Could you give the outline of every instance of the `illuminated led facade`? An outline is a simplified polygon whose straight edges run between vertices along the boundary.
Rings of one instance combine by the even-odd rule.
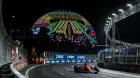
[[[91,25],[90,24],[85,18],[78,14],[74,12],[63,10],[59,10],[57,11],[53,11],[46,14],[41,17],[36,21],[32,27],[32,30],[34,35],[38,35],[40,33],[40,29],[43,28],[41,27],[46,28],[50,30],[48,33],[45,33],[50,36],[51,39],[55,41],[56,40],[60,41],[65,40],[69,40],[74,43],[78,43],[80,45],[84,45],[86,41],[88,41],[93,45],[97,43],[96,40],[96,35]]]

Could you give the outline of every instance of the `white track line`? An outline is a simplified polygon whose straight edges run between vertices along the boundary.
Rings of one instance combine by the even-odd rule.
[[[74,65],[72,65],[72,68],[74,68]]]
[[[55,70],[55,65],[53,68],[54,72]]]
[[[63,73],[59,73],[63,75],[65,74]]]
[[[110,74],[121,75],[130,77],[135,78],[140,78],[140,75],[132,75],[128,73],[127,75],[127,73],[123,73],[118,71],[109,70],[105,69],[100,69],[101,72],[110,73]]]
[[[103,77],[107,77],[108,76],[102,75]]]

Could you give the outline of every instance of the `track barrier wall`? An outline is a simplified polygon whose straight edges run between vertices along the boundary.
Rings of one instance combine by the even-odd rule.
[[[139,73],[140,75],[140,65],[132,64],[123,64],[109,63],[98,63],[98,67],[108,69],[120,71],[128,72],[135,73]]]
[[[27,61],[20,61],[18,62],[12,63],[10,66],[11,71],[12,69],[12,74],[13,74],[12,78],[26,78],[26,77],[17,71],[22,70],[26,65],[27,67],[28,62],[27,64]]]
[[[121,48],[113,47],[115,48],[110,49],[112,48],[107,48],[106,47],[107,51],[104,49],[99,51],[99,56],[98,54],[99,58],[99,61],[98,66],[102,68],[110,69],[115,70],[129,72],[136,73],[140,73],[140,48],[130,47],[132,48]]]

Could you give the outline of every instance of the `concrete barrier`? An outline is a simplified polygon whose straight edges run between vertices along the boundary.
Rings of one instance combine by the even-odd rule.
[[[10,68],[14,75],[14,78],[27,78],[19,72],[18,71],[22,69],[26,66],[27,66],[27,61],[21,61],[13,63],[10,65]]]
[[[98,67],[108,69],[115,70],[128,72],[135,73],[139,73],[140,75],[140,65],[132,64],[123,64],[109,63],[98,63]]]

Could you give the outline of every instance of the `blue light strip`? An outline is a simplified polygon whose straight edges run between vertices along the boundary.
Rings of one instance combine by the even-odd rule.
[[[56,59],[58,59],[58,54],[56,54]]]
[[[77,59],[80,59],[80,57],[81,56],[77,55]]]
[[[50,35],[52,32],[52,27],[51,29],[49,26],[45,27],[46,28],[47,28],[51,31],[46,34]]]
[[[67,55],[67,59],[69,59],[69,55]]]

